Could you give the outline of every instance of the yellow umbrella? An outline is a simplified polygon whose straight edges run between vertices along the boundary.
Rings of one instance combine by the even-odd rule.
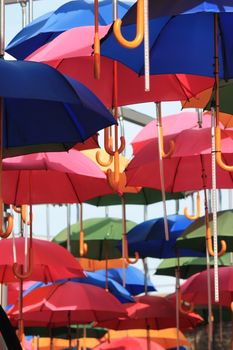
[[[171,347],[176,347],[177,343],[177,329],[175,328],[166,328],[168,329],[156,330],[150,330],[149,335],[151,340],[154,341],[159,344],[166,349],[173,348]],[[113,331],[112,330],[108,332],[108,337],[111,339],[121,338],[126,336],[131,337],[140,337],[146,338],[148,335],[147,330],[141,329],[137,329],[133,330]],[[190,343],[181,331],[179,331],[179,345],[182,346],[190,346]]]
[[[63,339],[53,338],[52,341],[52,349],[55,350],[61,350],[65,348],[69,348],[69,340]],[[39,349],[42,350],[50,350],[51,348],[51,338],[45,337],[44,338],[40,337],[37,341],[37,345],[39,345]],[[76,340],[72,340],[71,344],[72,346],[76,346],[77,341]]]

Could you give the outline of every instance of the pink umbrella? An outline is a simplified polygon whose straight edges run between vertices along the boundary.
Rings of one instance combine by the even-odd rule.
[[[94,56],[90,57],[93,51],[93,41],[94,27],[90,26],[88,27],[79,27],[71,29],[61,34],[49,43],[43,46],[30,55],[27,59],[32,61],[45,62],[62,72],[80,81],[95,93],[107,107],[113,107],[113,81],[114,77],[113,72],[113,61],[105,57],[101,57],[101,72],[99,81],[93,78],[93,66]],[[151,76],[151,85],[149,93],[144,91],[144,77],[140,77],[131,70],[118,62],[118,105],[123,105],[153,101],[170,101],[187,99],[208,88],[213,86],[213,79],[211,78],[189,75],[180,74],[174,75],[155,75]],[[101,26],[98,30],[101,38],[107,33],[109,26]]]
[[[165,190],[169,192],[174,192],[194,190],[199,190],[203,189],[203,170],[205,171],[206,181],[206,188],[212,188],[211,167],[211,131],[210,133],[211,122],[210,113],[204,113],[203,117],[202,128],[199,128],[198,123],[194,124],[195,113],[190,118],[190,123],[184,119],[183,114],[180,114],[164,118],[164,149],[168,147],[171,140],[173,140],[175,145],[174,152],[170,157],[163,160],[164,170],[164,178]],[[127,173],[128,185],[135,186],[149,187],[157,189],[161,189],[161,183],[158,175],[159,163],[159,155],[157,137],[147,142],[144,147],[139,146],[140,148],[127,168]],[[228,165],[233,161],[233,140],[229,135],[228,131],[222,129],[222,149],[223,157]],[[233,183],[232,174],[223,170],[217,166],[217,188],[233,188]],[[176,130],[180,128],[182,130],[182,123],[189,124],[189,128],[180,132],[174,132],[170,129],[168,136],[167,134],[168,127],[174,125]]]
[[[68,152],[54,152],[33,154],[5,159],[3,162],[3,196],[4,202],[15,205],[29,203],[35,204],[44,203],[76,203],[81,202],[101,194],[105,194],[113,192],[107,182],[105,175],[95,163],[78,151],[73,149]]]
[[[141,350],[145,350],[147,347],[147,340],[142,338],[138,338],[124,337],[125,338],[116,339],[110,342],[101,343],[92,349],[97,350],[130,350],[134,349]],[[150,350],[165,350],[165,348],[158,344],[154,341],[150,340]]]

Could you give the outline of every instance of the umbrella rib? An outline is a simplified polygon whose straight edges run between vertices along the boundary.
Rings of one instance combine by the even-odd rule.
[[[18,192],[20,179],[21,175],[21,170],[19,170],[18,177],[17,178],[16,189],[15,193],[14,204],[18,203],[16,201],[16,200],[18,196]]]
[[[181,157],[179,157],[178,160],[175,171],[173,178],[172,186],[171,187],[171,191],[168,192],[174,192],[174,188],[175,184],[178,171],[178,167],[179,167],[181,161]]]
[[[189,100],[189,98],[187,94],[185,89],[187,89],[191,95],[191,96],[195,97],[194,96],[191,90],[189,88],[188,90],[186,86],[184,89],[183,84],[181,84],[180,79],[179,79],[177,74],[175,74],[175,78],[177,81],[179,85],[187,100]]]
[[[71,180],[70,175],[71,174],[67,173],[66,174],[71,186],[72,187],[78,201],[78,203],[82,203],[81,199],[79,197],[75,187],[74,186]]]

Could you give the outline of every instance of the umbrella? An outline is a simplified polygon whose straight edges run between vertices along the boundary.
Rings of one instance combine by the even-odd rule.
[[[85,258],[79,258],[79,261],[84,270],[92,272],[106,268],[106,261],[102,260],[98,260]],[[108,268],[121,268],[122,266],[122,258],[118,258],[120,259],[112,259],[108,261]],[[126,266],[128,265],[126,261]]]
[[[30,202],[34,204],[45,203],[76,203],[85,201],[87,199],[99,194],[112,192],[108,184],[104,173],[90,160],[77,150],[72,149],[68,152],[60,152],[38,153],[9,158],[3,161],[3,199],[5,203],[24,204]]]
[[[173,302],[163,297],[154,296],[150,296],[146,295],[148,296],[135,297],[136,303],[132,304],[127,307],[128,318],[121,318],[110,321],[103,322],[99,322],[98,326],[104,327],[116,330],[133,329],[157,329],[157,330],[176,326],[176,308]],[[185,330],[193,328],[202,322],[202,318],[198,315],[194,313],[184,314],[180,312],[180,330]]]
[[[176,340],[177,334],[177,330],[174,328],[167,328],[169,329],[155,330],[150,330],[150,339],[154,341],[162,346],[167,349],[176,346],[177,341]],[[110,330],[108,333],[109,338],[112,339],[120,338],[125,336],[130,337],[146,338],[147,337],[146,330],[142,329],[134,329],[136,330],[116,331]],[[180,346],[181,345],[190,346],[190,343],[181,331],[179,331]]]
[[[193,222],[183,233],[181,237],[177,239],[176,246],[179,250],[180,249],[185,247],[186,248],[204,252],[205,251],[206,229],[205,221],[205,217],[201,217]],[[228,251],[232,251],[233,237],[231,232],[232,228],[232,224],[233,210],[227,210],[223,211],[218,211],[218,227],[219,231],[218,235],[219,243],[223,239],[226,243],[226,248]],[[213,219],[212,214],[209,214],[209,222],[211,229],[213,224]],[[228,259],[229,262],[229,256]]]
[[[125,270],[126,277],[125,280],[125,288],[129,291],[131,295],[136,295],[142,293],[144,293],[144,275],[141,270],[138,269],[132,266],[128,266]],[[108,271],[108,276],[109,280],[113,280],[117,282],[122,285],[123,281],[123,273],[122,268],[109,268]],[[147,280],[147,291],[149,292],[156,291],[156,290],[149,278]],[[105,276],[107,271],[103,270],[98,270],[95,275],[98,275]]]
[[[6,49],[7,52],[18,59],[23,59],[39,47],[55,38],[63,32],[69,29],[82,26],[92,26],[94,23],[94,1],[81,1],[78,0],[74,1],[69,1],[58,8],[54,11],[47,13],[33,21],[19,32],[11,41],[8,45]],[[99,23],[101,26],[109,24],[112,22],[112,4],[111,0],[104,0],[98,3],[99,19]],[[118,16],[121,18],[131,5],[124,1],[118,1]],[[94,31],[92,34],[92,40],[94,36]]]
[[[90,26],[88,27],[82,27],[74,28],[63,33],[47,44],[41,47],[30,55],[27,60],[47,63],[61,72],[81,82],[85,85],[97,95],[105,105],[111,108],[113,106],[114,94],[114,76],[113,72],[114,66],[114,61],[105,57],[101,57],[101,72],[100,79],[96,80],[93,74],[93,67],[94,57],[92,56],[93,34],[94,28]],[[120,106],[129,104],[163,100],[170,101],[186,99],[196,95],[197,93],[213,86],[213,78],[199,77],[192,75],[184,75],[180,74],[174,75],[155,75],[151,76],[151,82],[150,91],[145,92],[144,87],[144,79],[122,64],[118,63],[117,67],[118,103]],[[109,26],[99,27],[100,36],[102,37],[108,32]]]
[[[125,310],[115,297],[101,288],[91,285],[73,282],[65,282],[61,283],[57,283],[35,289],[29,293],[24,298],[24,305],[23,310],[24,314],[25,326],[44,326],[49,327],[75,324],[79,323],[84,324],[89,323],[93,321],[110,320],[116,317],[121,317],[126,314]],[[15,305],[7,314],[14,319],[18,312],[18,305]]]
[[[33,238],[33,259],[31,260],[32,264],[32,273],[26,280],[43,281],[46,283],[50,281],[54,281],[62,278],[83,277],[85,276],[79,263],[67,250],[55,243]],[[9,239],[0,241],[0,249],[2,252],[0,259],[0,279],[1,283],[5,283],[16,282],[16,278],[12,270],[12,266],[15,262],[13,256],[13,239],[9,238]],[[15,243],[17,255],[17,263],[20,267],[24,265],[24,238],[20,237],[21,238],[15,238]]]
[[[145,221],[139,224],[133,228],[128,232],[128,243],[129,255],[132,256],[137,250],[141,258],[149,257],[160,258],[166,258],[180,256],[196,256],[198,253],[192,250],[192,246],[187,249],[182,249],[177,250],[175,245],[177,238],[181,236],[184,231],[189,227],[192,222],[191,220],[186,218],[184,215],[168,215],[168,222],[170,237],[169,241],[166,241],[164,235],[164,218],[158,218]],[[202,256],[205,254],[199,254]]]
[[[179,268],[180,278],[185,279],[191,276],[192,275],[197,273],[206,269],[206,258],[200,258],[202,257],[197,258],[189,257],[180,257],[179,260]],[[177,259],[175,258],[171,258],[169,259],[165,259],[160,263],[156,269],[155,275],[159,275],[174,276],[175,278],[177,266]],[[227,266],[232,265],[232,261],[231,253],[226,253],[220,257],[219,258],[219,266]],[[210,264],[212,267],[214,263],[213,258],[210,258]]]
[[[207,270],[205,270],[190,277],[189,277],[181,287],[181,291],[182,299],[189,302],[199,305],[207,305],[207,294],[203,293],[203,289],[207,284]],[[219,267],[219,285],[220,289],[219,291],[220,295],[219,304],[230,307],[231,303],[233,300],[233,290],[232,286],[233,266],[228,266],[230,267],[224,266],[226,267]],[[214,295],[213,291],[214,279],[214,269],[210,269],[210,275],[212,290],[212,302],[214,302]]]
[[[78,142],[82,142],[94,134],[99,130],[105,127],[115,123],[112,116],[98,99],[84,86],[78,82],[62,75],[52,68],[46,65],[34,62],[8,61],[0,60],[0,71],[1,75],[0,90],[0,94],[3,98],[3,156],[9,156],[42,151],[49,151],[64,150],[66,151]],[[16,81],[20,83],[15,84]]]
[[[96,218],[85,220],[83,223],[83,227],[85,234],[85,240],[88,244],[88,250],[86,256],[92,258],[99,260],[105,260],[107,256],[108,259],[121,257],[121,252],[116,248],[117,242],[121,239],[122,231],[122,223],[121,219],[112,218],[108,217],[109,218]],[[71,251],[75,256],[79,256],[79,224],[75,224],[71,226]],[[53,241],[58,243],[64,246],[66,246],[67,229],[66,228],[53,238]],[[131,221],[127,221],[127,229],[130,229],[136,224]]]
[[[146,349],[147,345],[147,340],[142,338],[136,338],[138,337],[133,338],[129,337],[123,337],[125,338],[115,339],[109,343],[110,342],[106,342],[96,346],[94,349],[97,350],[111,350],[109,349],[116,350],[129,350],[133,349],[142,350]],[[150,350],[165,350],[165,348],[158,344],[154,341],[150,341]]]

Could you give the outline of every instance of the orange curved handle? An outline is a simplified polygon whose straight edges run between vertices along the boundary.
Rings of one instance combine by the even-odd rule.
[[[181,291],[179,287],[178,289],[178,295],[179,307],[179,311],[184,314],[189,314],[187,313],[193,312],[194,308],[194,303],[189,303],[185,305],[185,309],[184,306],[183,307],[184,303],[184,302],[181,297]]]
[[[21,207],[17,208],[19,207],[13,205],[12,207],[15,212],[19,214],[21,214]]]
[[[119,154],[123,152],[125,148],[126,144],[126,141],[124,136],[121,136],[120,139],[120,146],[117,151],[118,151]]]
[[[32,253],[32,249],[30,246],[29,250],[28,267],[28,271],[26,272],[22,272],[20,271],[22,266],[16,262],[13,264],[12,269],[15,276],[19,279],[24,280],[30,277],[32,273],[33,268],[32,267],[32,258],[33,260]]]
[[[221,148],[221,130],[219,126],[218,125],[215,129],[215,136],[216,154],[216,161],[219,166],[224,170],[230,172],[232,172],[233,170],[233,166],[228,165],[224,163],[222,159]]]
[[[109,155],[109,159],[106,161],[101,160],[101,151],[98,150],[96,153],[96,160],[100,166],[101,165],[103,167],[107,167],[111,165],[113,161],[113,156]]]
[[[188,209],[186,206],[184,209],[184,213],[185,217],[191,220],[195,220],[199,218],[200,216],[201,204],[199,191],[197,194],[196,205],[197,203],[197,211],[196,215],[192,215],[194,216],[188,214]]]
[[[95,32],[94,41],[94,78],[98,80],[100,79],[100,44],[99,33],[97,32]]]
[[[128,40],[123,37],[121,32],[121,28],[122,22],[120,19],[116,19],[114,23],[113,30],[115,36],[117,40],[122,46],[126,48],[131,49],[138,47],[141,43],[143,39],[144,35],[144,0],[137,0],[137,11],[136,30],[136,34],[135,38],[131,41]]]
[[[231,302],[230,306],[232,313],[233,311],[233,302]]]
[[[13,231],[14,219],[12,215],[10,213],[7,218],[7,227],[5,231],[3,231],[2,227],[0,230],[0,237],[4,239],[8,238],[12,232]]]
[[[87,242],[86,244],[84,241],[84,234],[83,230],[80,230],[80,234],[79,239],[80,240],[79,251],[80,256],[82,257],[87,254],[88,248]]]
[[[174,140],[169,140],[169,151],[166,153],[164,150],[163,133],[163,127],[161,126],[159,126],[159,130],[160,136],[159,140],[160,142],[160,146],[161,154],[163,158],[167,158],[171,156],[173,153],[175,148],[175,144]]]
[[[128,244],[127,239],[125,234],[124,237],[124,257],[127,263],[130,264],[136,264],[138,261],[140,257],[138,252],[136,252],[138,251],[134,252],[135,259],[129,258],[128,253]]]
[[[104,144],[105,150],[109,155],[109,157],[108,161],[105,162],[101,160],[101,152],[99,149],[96,153],[96,160],[100,166],[106,167],[112,164],[113,160],[113,155],[111,154],[113,151],[113,141],[112,136],[109,136],[109,132],[108,128],[105,128],[104,131]]]
[[[21,208],[17,208],[17,206],[13,206],[13,209],[16,213],[21,214],[21,215],[23,222],[27,224],[28,225],[32,224],[31,223],[29,218],[27,222],[26,213],[26,205],[24,204],[25,205],[21,205]]]
[[[209,226],[206,230],[206,242],[208,251],[211,256],[214,256],[214,252],[212,244],[212,238],[211,229]],[[226,252],[227,246],[226,242],[223,240],[221,240],[221,249],[219,253],[218,251],[218,257],[220,257]]]

